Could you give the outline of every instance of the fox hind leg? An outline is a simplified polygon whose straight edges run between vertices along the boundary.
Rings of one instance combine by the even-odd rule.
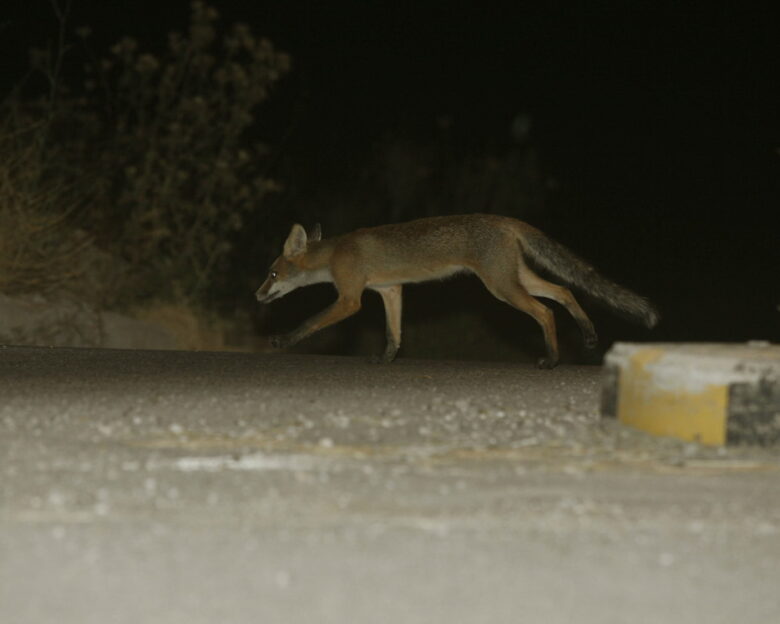
[[[492,270],[488,267],[475,267],[475,272],[480,278],[491,293],[500,300],[531,316],[539,325],[542,329],[547,351],[546,356],[538,360],[538,368],[552,368],[557,365],[559,357],[557,337],[553,312],[532,296],[519,280],[515,271],[508,271],[499,265]]]
[[[523,263],[519,270],[519,279],[531,296],[551,299],[562,305],[570,313],[577,323],[582,333],[585,345],[589,349],[595,348],[598,341],[597,335],[592,322],[580,306],[572,294],[568,289],[544,280],[534,273]]]

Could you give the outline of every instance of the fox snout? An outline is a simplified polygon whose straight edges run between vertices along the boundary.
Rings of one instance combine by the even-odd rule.
[[[255,294],[257,301],[261,303],[267,303],[271,301],[276,298],[275,294],[271,292],[270,293],[272,284],[267,279],[258,289]]]
[[[281,281],[277,279],[275,273],[273,276],[268,278],[255,293],[257,301],[261,303],[266,304],[282,297],[290,291],[295,289],[295,284],[289,280]]]
[[[255,296],[258,302],[263,303],[268,303],[277,297],[273,294],[266,291],[268,290],[261,287],[256,291]]]

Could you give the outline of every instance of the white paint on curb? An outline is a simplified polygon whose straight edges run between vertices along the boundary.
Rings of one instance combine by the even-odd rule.
[[[641,352],[645,354],[651,349],[658,349],[659,359],[646,362],[643,369],[652,376],[651,387],[658,391],[673,392],[701,393],[711,386],[723,386],[735,383],[755,383],[768,377],[780,379],[780,346],[753,342],[746,344],[725,345],[721,344],[655,344],[617,343],[607,355],[606,364],[619,366],[629,361],[636,354]]]

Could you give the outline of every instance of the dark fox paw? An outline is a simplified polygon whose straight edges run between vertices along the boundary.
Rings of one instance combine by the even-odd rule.
[[[279,349],[283,349],[288,347],[292,345],[294,341],[287,335],[274,335],[269,337],[268,341],[270,345],[274,348]]]
[[[374,364],[388,364],[393,362],[395,358],[396,352],[387,352],[387,351],[380,356],[374,355],[369,358],[369,361]]]
[[[540,369],[550,369],[554,368],[557,364],[557,360],[549,357],[541,357],[537,362],[537,367]]]

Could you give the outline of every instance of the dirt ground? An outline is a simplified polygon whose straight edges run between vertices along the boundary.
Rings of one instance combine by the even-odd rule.
[[[718,623],[780,621],[780,451],[773,447],[710,448],[641,434],[599,417],[601,368],[563,366],[551,371],[504,363],[403,360],[386,367],[351,358],[199,352],[0,347],[0,622],[23,623],[377,622]]]

